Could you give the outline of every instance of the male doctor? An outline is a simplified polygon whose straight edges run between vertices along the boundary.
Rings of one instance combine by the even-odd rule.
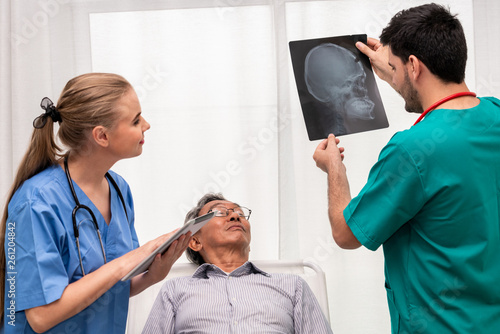
[[[318,145],[313,157],[318,167],[328,174],[329,216],[333,238],[341,248],[353,249],[362,245],[373,251],[383,244],[385,260],[386,289],[391,317],[392,333],[500,333],[500,226],[500,101],[492,97],[477,98],[464,83],[467,49],[463,29],[457,18],[441,5],[429,4],[402,11],[396,14],[381,34],[380,41],[369,39],[367,45],[358,42],[357,47],[370,58],[375,72],[401,94],[405,101],[407,111],[422,114],[417,123],[408,130],[396,133],[381,152],[377,163],[372,167],[366,185],[356,197],[351,199],[345,167],[343,163],[344,149],[337,146],[340,140],[332,135]]]

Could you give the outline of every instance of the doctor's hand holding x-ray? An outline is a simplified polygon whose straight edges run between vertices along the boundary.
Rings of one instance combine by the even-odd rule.
[[[134,226],[134,207],[130,188],[124,179],[109,169],[119,160],[139,156],[142,152],[144,133],[151,127],[142,116],[138,98],[130,83],[116,74],[90,73],[71,79],[63,90],[56,107],[47,97],[43,99],[41,105],[45,112],[35,119],[31,143],[19,167],[2,220],[2,235],[0,248],[2,293],[3,317],[1,333],[65,333],[69,332],[88,333],[125,333],[129,298],[163,279],[188,245],[190,233],[177,239],[163,255],[158,254],[148,271],[123,282],[122,278],[167,239],[173,232],[159,237],[140,247]],[[64,151],[57,146],[52,125],[59,122],[58,138],[64,146]]]
[[[392,70],[388,63],[388,46],[382,45],[378,39],[368,37],[366,46],[363,42],[356,42],[356,47],[364,54],[369,57],[372,67],[377,76],[388,83],[394,88],[395,88],[392,82]]]

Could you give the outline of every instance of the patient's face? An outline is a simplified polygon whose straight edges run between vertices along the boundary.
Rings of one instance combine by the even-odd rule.
[[[231,210],[229,210],[228,216],[224,217],[214,217],[203,227],[196,234],[202,244],[207,247],[249,248],[251,237],[251,230],[250,225],[247,219],[238,216],[238,214]],[[237,204],[227,201],[220,201],[218,200],[207,203],[202,209],[199,214],[200,216],[206,214],[211,210],[215,210],[233,209],[238,207]]]

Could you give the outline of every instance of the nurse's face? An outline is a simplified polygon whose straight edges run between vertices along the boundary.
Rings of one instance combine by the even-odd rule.
[[[110,154],[115,155],[118,160],[137,156],[142,153],[142,147],[145,141],[144,138],[144,133],[150,128],[150,124],[141,116],[141,107],[137,96],[134,90],[132,88],[116,103],[116,110],[120,115],[117,125],[109,131],[109,143]]]

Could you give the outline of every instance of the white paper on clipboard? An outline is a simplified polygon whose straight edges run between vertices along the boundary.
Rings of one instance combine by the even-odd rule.
[[[193,235],[207,223],[215,215],[217,211],[213,211],[202,216],[196,218],[189,221],[185,224],[171,237],[161,245],[133,269],[126,275],[120,281],[125,281],[130,279],[137,275],[142,273],[146,271],[154,260],[155,256],[160,253],[163,254],[168,248],[173,241],[177,240],[180,236],[189,232]]]

